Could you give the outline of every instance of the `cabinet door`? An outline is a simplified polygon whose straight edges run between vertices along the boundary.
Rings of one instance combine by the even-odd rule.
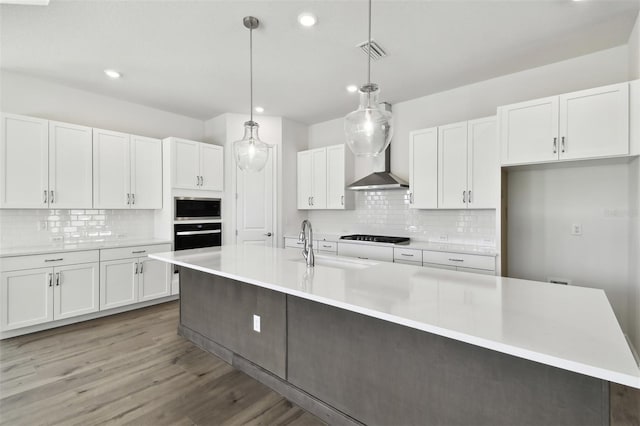
[[[345,145],[330,146],[326,148],[327,174],[327,190],[326,207],[329,209],[345,209]]]
[[[131,136],[130,152],[131,158],[131,207],[138,209],[162,209],[162,146],[160,140],[137,136]]]
[[[81,208],[89,209],[93,206],[92,128],[57,122],[49,122],[49,198],[50,208]]]
[[[223,191],[223,174],[224,176],[223,163],[224,159],[222,147],[216,145],[201,143],[200,146],[200,163],[201,189],[216,191]]]
[[[439,197],[438,208],[466,208],[468,199],[467,184],[467,121],[439,127],[438,142],[438,152],[439,156],[438,169],[438,191]]]
[[[53,320],[53,286],[53,268],[39,268],[35,269],[6,272],[0,274],[0,329],[5,331],[47,322]]]
[[[138,278],[139,282],[139,301],[144,301],[171,295],[171,285],[172,265],[156,260],[145,258],[138,258],[139,270]]]
[[[64,266],[54,268],[54,319],[57,320],[99,311],[99,262]]]
[[[433,128],[411,132],[409,146],[409,152],[410,200],[410,207],[421,209],[433,209],[438,208],[438,128]]]
[[[103,130],[93,129],[93,166],[94,208],[113,209],[129,208],[131,200],[130,179],[130,137],[126,134]]]
[[[136,273],[138,265],[137,259],[123,259],[103,262],[100,263],[100,310],[109,309],[138,302],[138,274]]]
[[[11,114],[2,114],[1,118],[0,139],[0,208],[48,208],[48,121],[39,119]]]
[[[312,152],[312,190],[311,209],[326,209],[327,205],[327,153],[326,148],[321,148],[310,151]]]
[[[297,205],[298,209],[311,209],[312,182],[312,158],[311,151],[302,151],[297,153]]]
[[[496,208],[498,204],[499,183],[500,169],[498,158],[498,148],[496,121],[495,117],[468,121],[468,151],[467,158],[468,166],[467,177],[468,183],[467,204],[468,208]]]
[[[623,155],[629,154],[629,83],[623,83],[614,85],[576,92],[560,96],[560,126],[559,155],[560,159],[576,159]]]
[[[500,107],[498,109],[500,132],[501,157],[503,165],[535,163],[552,161],[558,159],[558,134],[559,98],[556,96]]]
[[[185,189],[199,189],[199,172],[200,164],[199,155],[200,143],[198,142],[180,139],[172,139],[172,165],[173,187]]]

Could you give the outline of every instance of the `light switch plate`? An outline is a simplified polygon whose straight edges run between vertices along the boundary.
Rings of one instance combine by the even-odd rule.
[[[256,332],[260,333],[261,331],[261,317],[258,315],[253,314],[253,330]]]

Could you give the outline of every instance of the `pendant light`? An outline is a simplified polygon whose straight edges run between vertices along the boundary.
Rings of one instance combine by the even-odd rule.
[[[385,110],[383,106],[378,103],[379,89],[378,85],[371,82],[371,0],[369,0],[369,5],[368,60],[368,83],[360,87],[360,104],[358,109],[348,114],[345,118],[344,126],[347,145],[356,156],[376,156],[384,151],[390,143],[393,131],[391,113]]]
[[[258,133],[259,126],[257,122],[253,121],[253,78],[252,55],[252,31],[259,26],[259,20],[251,15],[243,18],[244,27],[249,28],[250,40],[250,119],[244,123],[244,135],[242,139],[234,142],[233,146],[237,165],[242,171],[249,171],[256,172],[260,171],[265,167],[269,154],[269,145],[260,140]]]

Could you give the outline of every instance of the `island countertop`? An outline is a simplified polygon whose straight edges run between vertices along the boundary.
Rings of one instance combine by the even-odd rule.
[[[316,266],[308,269],[298,249],[227,245],[221,247],[152,254],[151,258],[288,294],[515,356],[601,379],[640,388],[640,370],[603,290],[452,271],[383,262],[362,261],[348,258],[316,255]]]

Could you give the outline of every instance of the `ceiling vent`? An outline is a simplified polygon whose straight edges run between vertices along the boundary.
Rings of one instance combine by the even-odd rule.
[[[382,58],[387,56],[387,55],[383,48],[375,41],[371,39],[371,45],[370,56],[372,60],[378,60]],[[356,46],[361,49],[366,56],[369,50],[368,47],[369,43],[370,42],[366,41]]]

